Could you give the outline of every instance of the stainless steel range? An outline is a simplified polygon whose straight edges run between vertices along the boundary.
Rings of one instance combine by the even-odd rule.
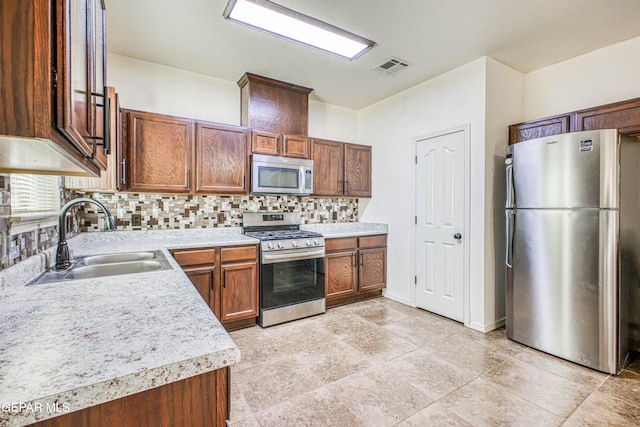
[[[243,213],[245,235],[261,239],[260,294],[260,314],[258,320],[259,325],[265,327],[325,312],[325,290],[324,267],[325,245],[323,236],[318,233],[299,230],[300,220],[300,213]]]

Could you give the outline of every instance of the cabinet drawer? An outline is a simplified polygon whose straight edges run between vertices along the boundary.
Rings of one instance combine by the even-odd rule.
[[[174,251],[173,255],[177,262],[182,266],[205,265],[210,265],[216,263],[215,257],[216,253],[215,247],[210,249],[201,249],[178,251]]]
[[[327,252],[335,251],[339,251],[353,249],[357,248],[357,237],[350,237],[348,238],[340,238],[326,239],[325,242]]]
[[[222,248],[221,253],[221,262],[226,263],[249,260],[257,261],[257,246],[242,246],[240,247],[234,247]]]
[[[380,247],[386,246],[387,242],[387,235],[375,235],[373,236],[367,236],[359,237],[359,249],[367,248]]]

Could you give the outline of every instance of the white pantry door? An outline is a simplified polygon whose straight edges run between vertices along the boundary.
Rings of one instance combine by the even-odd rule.
[[[465,205],[465,130],[455,132],[417,141],[416,208],[416,305],[427,310],[457,321],[464,321],[464,285]]]

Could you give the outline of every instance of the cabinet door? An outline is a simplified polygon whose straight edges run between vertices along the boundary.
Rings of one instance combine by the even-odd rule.
[[[189,192],[191,188],[192,139],[192,125],[190,120],[183,119],[157,114],[133,111],[128,111],[127,124],[128,166],[129,190],[148,191]]]
[[[90,52],[90,27],[91,13],[92,8],[88,0],[70,0],[56,2],[58,46],[57,71],[58,75],[57,92],[57,126],[72,142],[75,146],[85,157],[90,158],[93,153],[93,142],[90,138],[92,132],[91,113],[91,98],[92,82]]]
[[[344,144],[340,142],[317,139],[313,139],[312,144],[311,157],[314,162],[314,181],[313,183],[314,195],[319,196],[343,196],[343,176]]]
[[[247,179],[248,160],[247,133],[246,128],[220,125],[211,123],[197,122],[195,138],[196,164],[196,174],[195,191],[203,193],[217,193],[248,194]]]
[[[257,263],[247,263],[228,265],[222,265],[222,272],[221,295],[221,312],[220,321],[226,322],[250,318],[258,316],[259,307],[258,302],[258,286]]]
[[[117,177],[121,168],[115,154],[118,137],[119,121],[119,109],[117,95],[113,87],[107,87],[108,104],[110,111],[109,131],[106,136],[108,138],[111,149],[106,161],[107,169],[101,173],[100,178],[71,176],[64,176],[64,184],[65,188],[72,189],[106,191],[114,191],[118,189],[117,182]]]
[[[328,253],[325,258],[326,266],[325,285],[326,297],[329,301],[332,298],[354,295],[357,293],[357,255],[356,251],[350,251],[346,252]]]
[[[284,143],[282,150],[281,155],[288,157],[300,158],[307,159],[310,157],[309,141],[308,137],[301,135],[283,135]]]
[[[255,130],[251,132],[251,152],[255,154],[276,155],[280,155],[280,146],[281,142],[280,135],[275,133]]]
[[[344,195],[352,197],[371,197],[371,147],[367,146],[352,144],[345,144],[345,157],[344,168],[345,188]]]
[[[640,135],[640,100],[636,99],[594,108],[576,113],[576,130],[581,131],[613,128],[618,129],[623,133],[637,136]]]
[[[92,36],[93,42],[91,43],[92,55],[91,53],[93,76],[91,102],[91,112],[93,116],[93,129],[92,134],[95,138],[93,139],[94,143],[92,160],[101,170],[106,170],[108,163],[108,155],[110,151],[109,131],[107,128],[110,124],[106,121],[112,117],[106,109],[109,108],[110,100],[108,97],[106,85],[106,26],[104,0],[92,0]]]
[[[509,143],[513,144],[521,141],[533,139],[541,137],[571,132],[570,119],[570,115],[564,115],[562,116],[550,117],[509,126]]]
[[[373,249],[369,249],[359,250],[359,287],[360,291],[365,291],[381,289],[386,286],[386,248],[375,248]]]
[[[219,314],[216,312],[215,295],[215,267],[211,266],[206,267],[190,268],[184,268],[184,271],[200,294],[217,316]]]

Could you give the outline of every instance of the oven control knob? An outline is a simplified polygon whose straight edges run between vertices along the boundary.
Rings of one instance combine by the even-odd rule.
[[[273,249],[273,244],[272,242],[268,242],[267,244],[267,248],[269,249]]]
[[[318,246],[319,244],[319,243],[318,239],[314,239],[313,244],[314,242],[314,245]]]
[[[277,242],[278,249],[279,248],[283,248],[284,246],[283,242],[279,242],[281,241]]]
[[[312,243],[311,240],[306,240],[305,242],[306,246],[311,246]]]
[[[298,241],[293,241],[292,244],[293,247],[298,247]]]

